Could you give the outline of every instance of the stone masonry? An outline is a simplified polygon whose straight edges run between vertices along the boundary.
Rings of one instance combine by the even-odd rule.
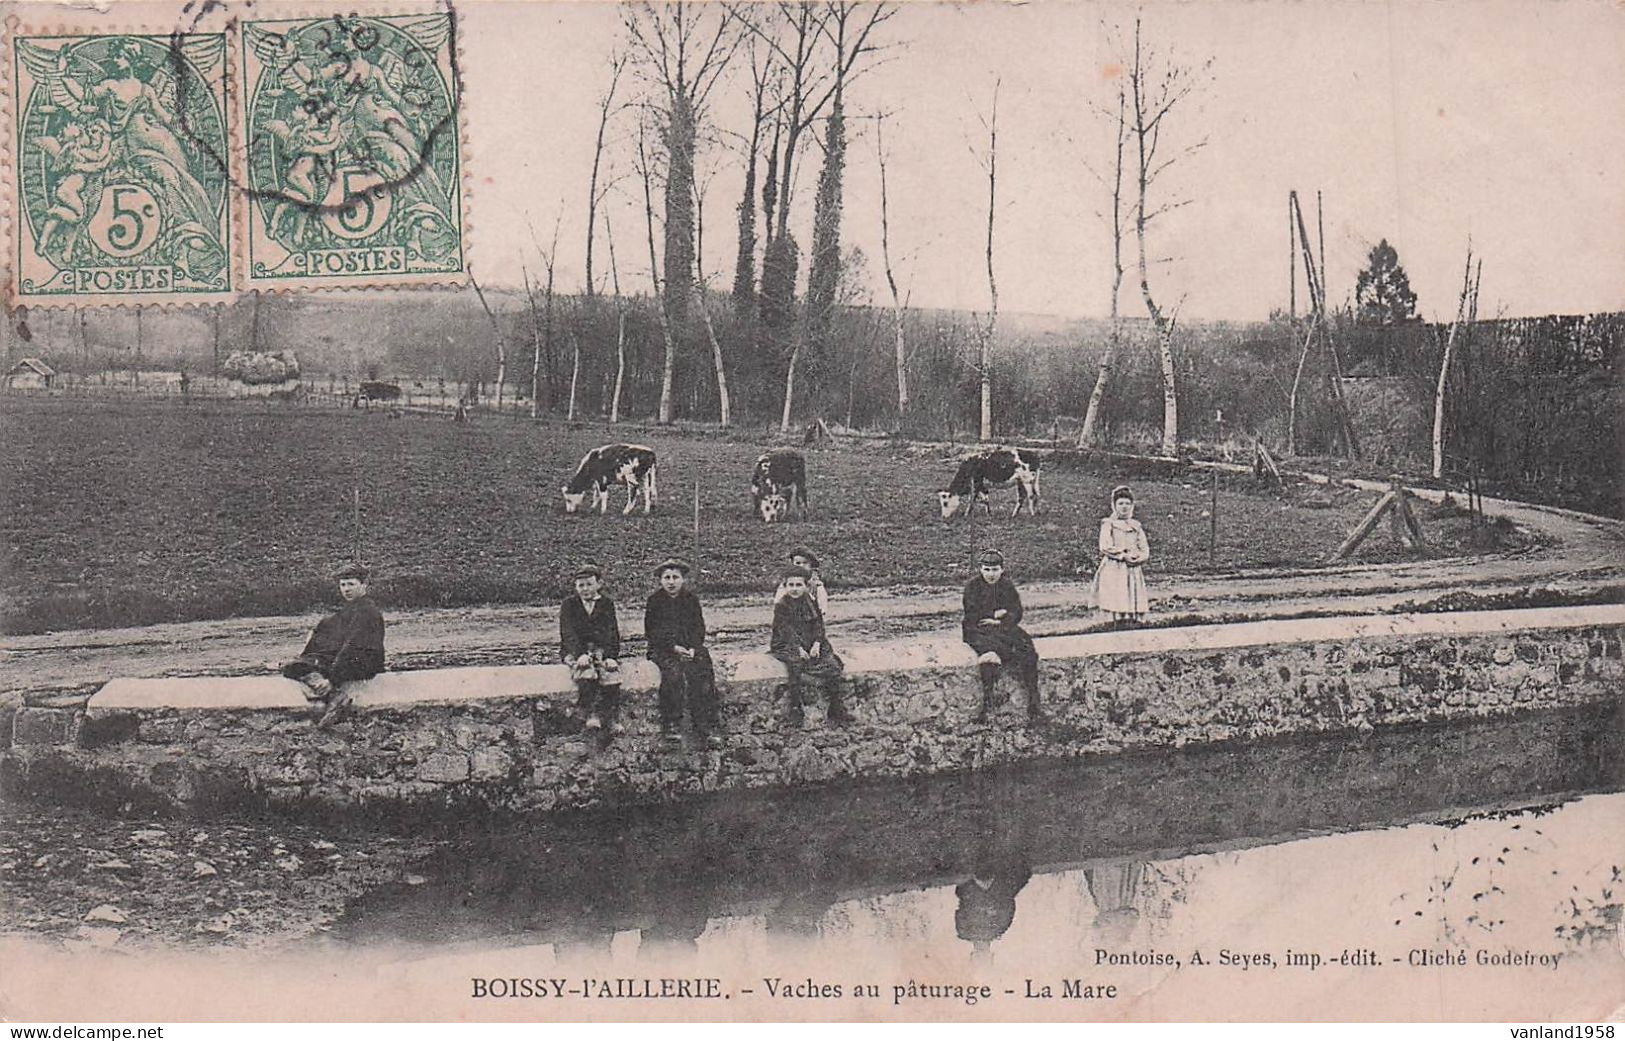
[[[197,812],[230,807],[271,807],[313,812],[523,812],[655,802],[713,791],[814,784],[849,777],[898,777],[969,770],[1016,762],[1487,717],[1616,701],[1625,693],[1625,606],[1244,623],[1039,639],[1047,723],[1029,726],[1011,679],[1000,680],[1010,703],[985,724],[972,722],[981,697],[971,653],[960,642],[923,638],[844,651],[856,689],[849,702],[855,723],[829,726],[812,692],[804,727],[786,722],[783,668],[762,654],[717,655],[723,705],[721,748],[661,743],[655,714],[655,669],[644,661],[629,668],[622,732],[606,750],[588,744],[562,666],[488,668],[385,674],[358,689],[355,713],[321,731],[295,691],[278,678],[115,681],[80,710],[24,707],[13,712],[0,777],[7,791],[48,799],[95,801]]]

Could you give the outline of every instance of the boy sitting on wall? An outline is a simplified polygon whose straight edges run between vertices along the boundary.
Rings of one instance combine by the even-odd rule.
[[[282,675],[300,681],[307,689],[306,698],[314,703],[325,703],[327,708],[317,725],[324,726],[338,717],[349,703],[349,694],[343,686],[353,681],[368,679],[384,670],[384,617],[368,594],[369,571],[362,565],[353,562],[334,574],[343,603],[338,611],[321,619],[298,658],[282,667]]]
[[[789,673],[789,719],[793,726],[805,721],[801,685],[804,678],[812,679],[822,687],[828,698],[828,720],[833,723],[846,723],[852,721],[843,701],[844,664],[829,644],[822,614],[809,595],[810,570],[794,563],[783,571],[784,598],[775,604],[770,654],[786,665]]]
[[[573,577],[575,592],[562,603],[559,616],[561,660],[569,667],[578,692],[578,706],[585,716],[584,730],[590,734],[602,733],[606,743],[618,729],[617,719],[621,688],[619,659],[621,648],[615,603],[602,593],[602,569],[590,561],[578,568]]]
[[[1017,670],[1026,693],[1029,719],[1037,721],[1043,718],[1038,682],[1039,657],[1032,639],[1019,625],[1024,611],[1014,583],[1004,573],[1004,558],[997,550],[989,549],[978,555],[979,574],[971,579],[963,592],[962,638],[977,654],[984,699],[976,721],[984,721],[997,704],[995,700],[995,684],[1000,664],[1011,666]]]
[[[659,586],[647,599],[644,629],[648,656],[660,670],[659,707],[662,735],[669,741],[678,741],[686,703],[696,735],[711,745],[720,744],[716,729],[718,710],[713,665],[705,645],[706,629],[702,607],[697,595],[687,588],[688,563],[670,558],[657,567]]]

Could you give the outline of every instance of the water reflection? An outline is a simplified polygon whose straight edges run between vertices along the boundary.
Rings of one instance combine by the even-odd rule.
[[[958,949],[984,965],[1011,949],[1072,950],[1091,963],[1097,951],[1246,937],[1307,891],[1319,894],[1284,922],[1310,930],[1351,920],[1424,930],[1421,944],[1508,935],[1514,926],[1507,893],[1543,870],[1595,905],[1572,928],[1609,920],[1603,884],[1625,859],[1625,795],[1543,817],[1527,814],[1443,830],[1424,843],[1373,828],[1625,788],[1620,711],[1592,709],[1477,725],[1414,729],[1350,738],[1189,753],[1124,757],[947,778],[717,798],[632,813],[597,814],[446,842],[418,871],[428,884],[379,888],[356,901],[332,933],[340,943],[475,943],[486,946],[551,944],[560,963],[611,956],[615,935],[637,931],[631,946],[649,957],[812,947],[824,953]],[[1555,897],[1533,926],[1548,943],[1559,925]],[[1321,892],[1335,876],[1347,891]],[[1271,843],[1274,851],[1236,852]]]

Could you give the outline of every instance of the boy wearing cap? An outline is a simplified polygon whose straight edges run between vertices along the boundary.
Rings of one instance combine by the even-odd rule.
[[[971,579],[963,591],[962,639],[977,653],[983,693],[982,708],[975,719],[982,722],[995,706],[995,682],[1000,664],[1015,666],[1026,691],[1029,718],[1036,720],[1043,715],[1038,687],[1038,656],[1032,638],[1019,626],[1023,613],[1020,597],[1013,583],[1004,573],[1004,559],[998,551],[989,549],[978,555],[979,574]]]
[[[702,606],[697,595],[686,587],[689,565],[678,559],[667,559],[656,568],[659,586],[647,599],[644,628],[648,657],[659,668],[661,679],[658,697],[661,730],[668,740],[678,739],[686,702],[695,733],[710,744],[720,741],[714,732],[717,722],[717,703],[713,665],[705,645],[706,629]]]
[[[824,690],[828,698],[828,720],[835,723],[845,723],[851,720],[843,702],[844,664],[831,647],[825,632],[823,616],[809,593],[810,571],[799,565],[793,564],[784,569],[782,582],[786,595],[775,603],[770,653],[786,665],[789,672],[790,721],[797,726],[804,720],[801,686],[803,678],[814,679]]]
[[[329,707],[321,720],[324,724],[341,711],[348,699],[339,689],[339,685],[376,676],[384,667],[384,620],[380,610],[368,595],[368,570],[360,564],[348,564],[335,573],[342,604],[338,611],[320,619],[299,657],[281,668],[282,675],[300,681],[307,689],[307,698],[312,701],[326,701]]]
[[[578,707],[586,716],[584,727],[587,731],[612,734],[616,731],[621,682],[619,665],[620,637],[615,605],[602,591],[602,569],[593,562],[577,568],[573,576],[575,592],[562,603],[559,616],[561,659],[569,667],[578,692]]]
[[[827,591],[819,573],[820,563],[819,559],[808,547],[798,546],[790,551],[787,558],[789,563],[807,569],[810,575],[807,594],[822,615],[827,618],[828,602]],[[775,594],[775,604],[783,600],[787,594],[787,588],[782,580]]]

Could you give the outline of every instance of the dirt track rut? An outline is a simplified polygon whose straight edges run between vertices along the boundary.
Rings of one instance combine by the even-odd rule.
[[[1485,509],[1539,535],[1539,545],[1522,553],[1408,563],[1209,575],[1166,574],[1153,577],[1153,607],[1158,613],[1203,616],[1283,616],[1308,612],[1375,613],[1459,591],[1487,595],[1539,588],[1582,593],[1625,581],[1625,523],[1547,507],[1489,499]],[[316,615],[197,622],[0,638],[0,692],[86,690],[116,676],[227,675],[264,672],[296,652]],[[518,664],[556,660],[557,613],[554,607],[505,606],[390,611],[390,664],[394,670],[457,664]],[[898,587],[885,589],[835,590],[830,609],[830,631],[837,646],[925,631],[957,632],[958,588]],[[1039,635],[1081,631],[1095,624],[1090,584],[1081,580],[1023,583],[1028,628]],[[765,648],[772,609],[765,595],[707,597],[713,647]],[[621,605],[623,633],[633,640],[641,636],[641,611]],[[1375,491],[1383,485],[1351,482]]]

